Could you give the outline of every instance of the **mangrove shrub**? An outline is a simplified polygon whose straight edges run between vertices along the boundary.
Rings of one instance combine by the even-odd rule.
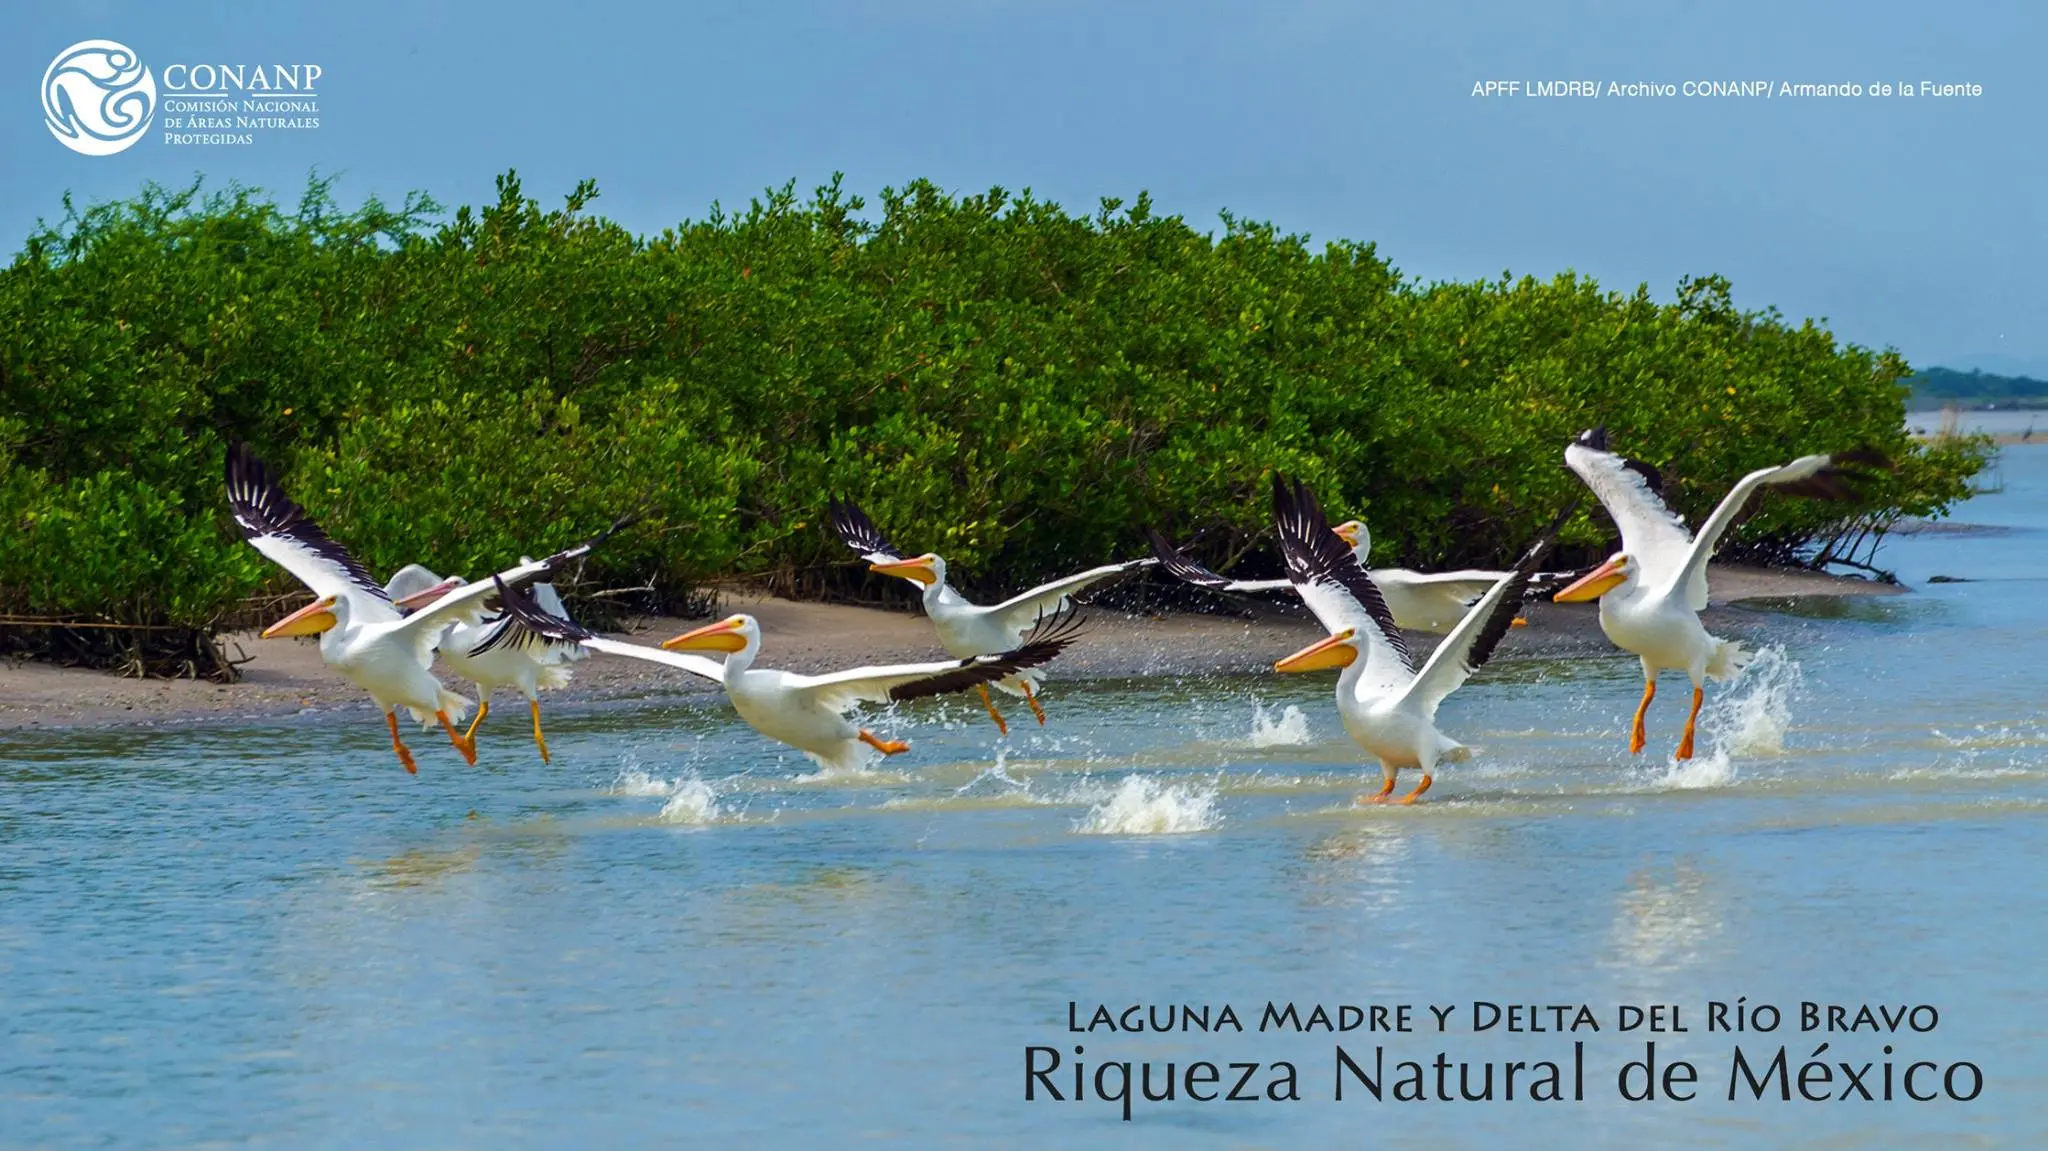
[[[494,203],[446,213],[423,196],[343,210],[318,179],[291,210],[254,191],[146,188],[132,200],[73,210],[33,233],[0,280],[0,616],[212,628],[290,581],[240,542],[222,502],[222,458],[230,438],[246,439],[279,468],[290,492],[379,574],[413,561],[472,575],[569,543],[635,508],[645,519],[593,557],[585,584],[639,588],[647,606],[674,605],[709,582],[749,577],[791,594],[872,593],[877,586],[817,522],[828,494],[856,498],[903,547],[942,552],[970,588],[990,593],[1140,550],[1140,524],[1201,538],[1197,551],[1222,564],[1255,547],[1265,528],[1264,475],[1275,468],[1309,480],[1332,510],[1371,522],[1377,561],[1424,567],[1503,562],[1577,490],[1560,451],[1581,428],[1604,423],[1619,448],[1667,468],[1674,505],[1697,517],[1744,471],[1811,451],[1872,446],[1902,465],[1849,507],[1769,500],[1731,543],[1789,555],[1851,520],[1937,514],[1964,495],[1982,449],[1968,443],[1916,446],[1902,431],[1907,365],[1894,353],[1838,343],[1822,326],[1735,307],[1722,278],[1688,280],[1670,305],[1573,277],[1424,284],[1405,278],[1367,243],[1321,244],[1228,216],[1208,234],[1138,198],[1084,215],[1001,189],[955,197],[923,181],[883,193],[873,211],[834,181],[801,200],[790,186],[648,237],[591,214],[588,182],[547,211],[507,173]],[[1565,539],[1584,556],[1604,548],[1612,527],[1589,507]]]

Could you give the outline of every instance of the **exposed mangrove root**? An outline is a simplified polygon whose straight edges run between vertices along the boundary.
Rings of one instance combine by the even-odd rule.
[[[239,665],[248,661],[237,647],[236,658],[230,658],[217,635],[209,629],[169,626],[127,625],[86,621],[53,621],[24,617],[0,617],[0,656],[32,659],[60,666],[109,670],[130,678],[189,678],[229,684],[239,679]]]

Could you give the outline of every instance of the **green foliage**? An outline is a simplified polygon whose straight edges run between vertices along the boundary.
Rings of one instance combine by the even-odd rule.
[[[575,541],[632,508],[647,519],[594,557],[589,575],[605,584],[649,584],[669,604],[708,580],[748,576],[803,595],[873,586],[816,522],[829,493],[856,497],[904,547],[941,551],[969,586],[991,590],[1138,551],[1137,526],[1208,533],[1203,547],[1223,555],[1265,530],[1264,474],[1277,468],[1313,481],[1333,510],[1372,522],[1378,560],[1428,566],[1502,561],[1576,489],[1560,450],[1582,427],[1605,422],[1624,451],[1672,467],[1680,509],[1698,515],[1742,472],[1817,449],[1875,446],[1904,464],[1853,514],[1935,514],[1964,495],[1982,450],[1968,443],[1918,447],[1903,434],[1904,363],[1770,313],[1738,313],[1722,279],[1687,281],[1675,306],[1606,292],[1579,278],[1424,285],[1405,280],[1367,244],[1321,246],[1228,216],[1215,236],[1154,212],[1145,196],[1083,217],[1002,189],[956,199],[923,182],[884,192],[873,217],[834,180],[802,202],[791,187],[647,238],[589,214],[591,183],[546,211],[508,173],[493,204],[444,217],[427,198],[342,210],[318,178],[291,212],[247,190],[147,189],[135,200],[75,211],[32,235],[0,284],[0,611],[205,626],[283,576],[240,542],[223,504],[221,469],[226,440],[243,437],[281,468],[288,489],[377,573],[414,561],[470,575]],[[1782,500],[1744,527],[1759,539],[1808,540],[1838,521],[1844,509]],[[1610,529],[1592,512],[1575,522],[1570,541],[1590,552]]]

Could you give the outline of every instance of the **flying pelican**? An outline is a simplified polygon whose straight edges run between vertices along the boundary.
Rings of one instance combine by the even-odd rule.
[[[870,563],[872,572],[900,577],[920,586],[922,602],[945,650],[960,660],[1014,650],[1041,617],[1058,613],[1069,607],[1070,596],[1098,583],[1156,563],[1151,557],[1096,567],[1034,588],[989,607],[971,604],[947,583],[945,562],[934,552],[907,558],[887,540],[857,505],[834,499],[830,506],[830,522],[841,540]],[[1030,671],[993,681],[993,687],[1024,698],[1042,726],[1046,715],[1036,695],[1043,673]],[[1000,731],[1007,735],[1007,723],[990,696],[990,682],[977,685],[981,699]]]
[[[1472,749],[1444,735],[1434,723],[1439,704],[1489,659],[1510,627],[1530,583],[1568,514],[1559,516],[1527,552],[1519,564],[1483,594],[1439,644],[1418,673],[1409,648],[1374,580],[1330,527],[1313,494],[1298,481],[1290,486],[1276,474],[1273,481],[1276,524],[1291,583],[1331,635],[1275,663],[1277,672],[1301,672],[1342,668],[1336,687],[1337,708],[1348,735],[1380,762],[1384,786],[1363,802],[1383,802],[1393,793],[1398,769],[1419,769],[1421,782],[1398,802],[1412,803],[1432,786],[1436,765],[1469,760]]]
[[[1072,613],[1040,620],[1015,650],[945,662],[860,667],[817,676],[753,667],[762,635],[757,619],[741,613],[668,639],[658,649],[600,638],[563,617],[546,612],[530,596],[509,588],[502,600],[518,626],[550,640],[575,643],[596,652],[665,665],[722,685],[739,716],[763,735],[801,750],[826,768],[853,770],[870,759],[863,746],[888,757],[910,750],[907,741],[882,739],[844,716],[860,702],[884,703],[951,693],[1011,677],[1052,660],[1076,638]],[[722,663],[696,652],[725,653]]]
[[[1707,566],[1720,540],[1759,489],[1768,485],[1813,498],[1840,499],[1853,494],[1847,482],[1859,474],[1840,465],[1889,467],[1883,457],[1867,451],[1801,457],[1786,465],[1753,471],[1739,480],[1694,536],[1657,493],[1662,481],[1654,468],[1609,451],[1605,428],[1592,428],[1565,449],[1565,462],[1589,487],[1621,530],[1622,550],[1553,597],[1557,603],[1599,599],[1601,628],[1614,644],[1640,656],[1646,686],[1633,720],[1630,751],[1638,755],[1646,745],[1645,720],[1660,669],[1684,670],[1693,683],[1692,705],[1675,758],[1692,759],[1705,679],[1728,680],[1737,674],[1750,658],[1738,642],[1710,636],[1697,615],[1708,606]]]
[[[1370,567],[1371,536],[1364,522],[1355,519],[1337,525],[1331,530],[1351,548],[1361,567],[1367,569],[1391,611],[1395,624],[1403,629],[1443,634],[1450,632],[1464,616],[1469,605],[1511,572],[1470,569],[1439,573],[1424,573],[1402,568],[1374,568]],[[1291,579],[1235,580],[1223,576],[1200,564],[1154,529],[1147,528],[1148,539],[1163,569],[1185,582],[1219,592],[1249,593],[1293,590]],[[1578,573],[1537,573],[1533,578],[1539,583],[1566,579]],[[1512,625],[1526,626],[1527,621],[1517,616]]]
[[[454,673],[477,687],[478,709],[462,739],[473,747],[477,730],[490,711],[490,698],[493,688],[514,688],[529,700],[534,740],[544,764],[552,760],[541,726],[538,691],[565,688],[572,675],[566,664],[588,657],[578,645],[555,642],[514,627],[503,611],[486,616],[474,624],[458,620],[439,644],[439,654]],[[384,590],[402,611],[419,609],[467,583],[459,576],[443,579],[421,564],[410,564],[393,575]],[[535,581],[530,590],[544,611],[566,619],[567,611],[551,582]],[[521,564],[533,563],[530,557],[521,556]]]
[[[385,714],[395,752],[409,773],[417,773],[416,761],[400,737],[396,710],[404,706],[424,728],[438,722],[468,763],[475,764],[475,745],[456,731],[453,724],[468,713],[469,700],[445,688],[429,670],[437,643],[451,624],[478,620],[495,585],[475,584],[441,595],[432,605],[405,616],[366,570],[286,495],[246,444],[234,443],[227,454],[227,491],[230,508],[248,543],[314,591],[316,600],[264,629],[261,638],[319,635],[322,660],[370,695]],[[505,586],[516,587],[553,573],[558,566],[588,553],[590,543],[499,573]]]

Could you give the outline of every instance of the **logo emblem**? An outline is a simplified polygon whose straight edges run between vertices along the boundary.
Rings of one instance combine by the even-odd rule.
[[[140,140],[150,125],[157,102],[156,83],[149,69],[142,65],[136,53],[124,45],[110,40],[88,40],[73,45],[58,54],[44,74],[40,93],[47,126],[63,145],[85,155],[104,156],[121,152]]]

